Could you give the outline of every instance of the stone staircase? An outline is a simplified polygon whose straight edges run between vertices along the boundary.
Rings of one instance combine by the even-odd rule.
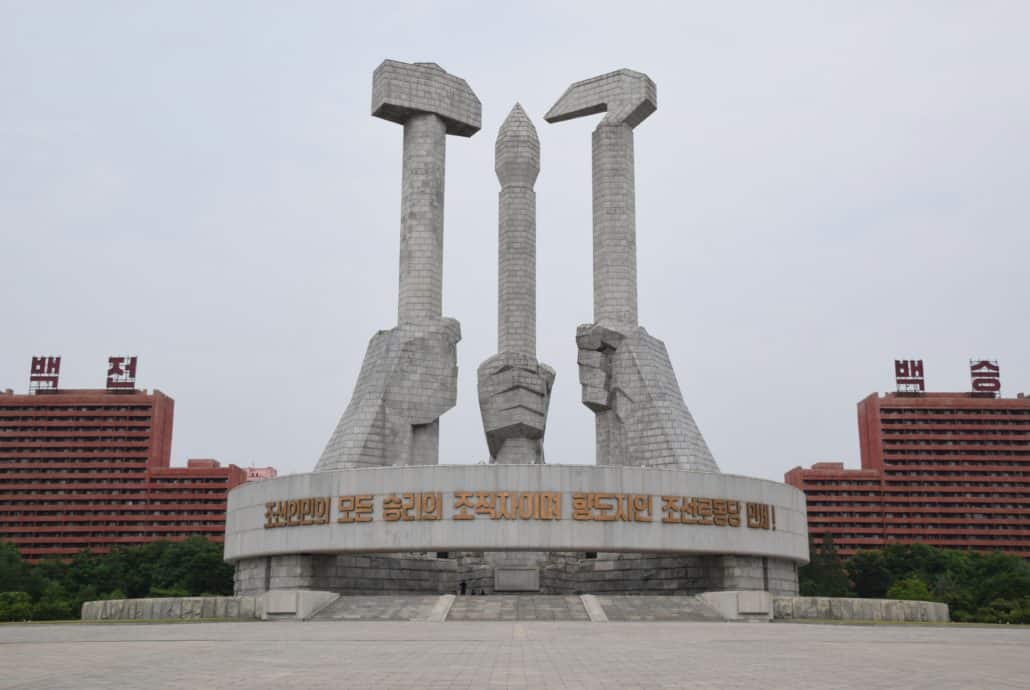
[[[603,610],[609,621],[667,621],[690,622],[721,622],[725,620],[722,614],[696,596],[674,595],[669,596],[647,595],[597,595],[596,600]]]
[[[461,596],[456,598],[446,619],[448,622],[457,621],[590,621],[589,616],[580,597],[575,595],[554,595],[518,594],[512,595]]]
[[[643,621],[716,622],[726,620],[718,611],[698,597],[679,595],[598,595],[594,596],[519,594],[474,596],[432,595],[343,595],[313,615],[308,620],[319,621],[401,621],[424,622],[493,621]]]
[[[309,618],[314,621],[429,621],[434,608],[442,598],[437,595],[346,595],[339,598]]]

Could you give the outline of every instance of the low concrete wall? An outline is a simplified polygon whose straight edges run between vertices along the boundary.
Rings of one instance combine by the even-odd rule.
[[[257,609],[258,617],[262,620],[281,620],[285,619],[306,620],[337,600],[340,595],[331,592],[304,590],[277,590],[267,592],[258,598]]]
[[[84,602],[81,611],[81,619],[85,621],[120,620],[182,620],[215,619],[253,620],[259,617],[258,597],[250,596],[180,597],[112,600]]]
[[[857,620],[879,621],[946,622],[950,621],[948,604],[933,602],[853,598],[806,597],[773,597],[773,619],[778,620]]]
[[[773,619],[772,603],[770,593],[763,591],[749,591],[729,591],[707,592],[698,596],[701,600],[721,615],[726,621],[768,621]]]

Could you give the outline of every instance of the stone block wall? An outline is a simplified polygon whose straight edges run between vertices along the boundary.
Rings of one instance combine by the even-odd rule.
[[[243,560],[236,565],[236,595],[256,595],[268,590],[289,589],[310,589],[346,594],[459,593],[464,582],[466,594],[494,593],[494,566],[484,553],[450,553],[447,558],[438,558],[432,553],[405,553],[401,554],[293,555]],[[797,568],[792,562],[761,557],[599,553],[590,559],[583,552],[551,552],[540,563],[540,592],[550,594],[614,593],[687,594],[726,590],[762,590],[777,595],[797,595]]]
[[[774,597],[773,604],[774,620],[857,620],[906,622],[946,622],[950,621],[948,604],[933,602],[873,599],[849,598],[811,597]]]
[[[799,592],[798,565],[791,561],[773,558],[765,558],[767,577],[767,585],[764,589],[774,595],[781,596],[797,596]]]
[[[551,553],[541,567],[541,591],[548,593],[585,593],[598,594],[621,593],[697,593],[714,588],[716,571],[711,558],[700,556],[671,556],[656,554],[619,554],[599,553],[596,558],[587,558],[581,553]]]
[[[335,592],[343,594],[436,593],[452,593],[458,589],[459,559],[439,559],[434,554],[413,553],[407,554],[313,555],[302,554],[243,560],[236,565],[235,592],[239,595],[251,595],[270,590],[291,589],[306,589]],[[468,576],[475,578],[476,573],[469,571]]]
[[[221,596],[219,597],[185,597],[130,599],[84,602],[81,611],[81,619],[85,621],[116,620],[189,620],[212,619],[254,620],[257,616],[257,605],[256,598],[252,596],[239,596],[233,597]]]

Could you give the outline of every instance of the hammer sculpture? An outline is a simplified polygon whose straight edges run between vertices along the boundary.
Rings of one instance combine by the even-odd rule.
[[[540,144],[535,128],[520,105],[516,104],[500,128],[495,145],[495,171],[502,187],[499,194],[498,309],[498,354],[483,362],[478,371],[479,402],[492,464],[543,464],[544,458],[542,446],[551,391],[555,376],[554,370],[536,359],[536,200],[533,188],[539,171]]]
[[[583,403],[596,414],[596,463],[638,466],[671,466],[685,469],[719,472],[718,467],[685,403],[663,341],[651,336],[638,324],[633,129],[657,109],[656,84],[644,73],[623,69],[572,84],[544,117],[550,124],[598,113],[607,113],[592,133],[594,310],[594,323],[577,328],[578,361]]]
[[[404,126],[401,219],[398,326],[375,334],[369,344],[353,395],[316,467],[316,472],[363,466],[438,464],[439,417],[455,405],[457,390],[456,343],[461,339],[459,322],[442,316],[442,284],[445,157],[446,134],[471,138],[481,127],[481,103],[464,80],[449,74],[435,63],[408,63],[386,60],[373,72],[372,115]]]

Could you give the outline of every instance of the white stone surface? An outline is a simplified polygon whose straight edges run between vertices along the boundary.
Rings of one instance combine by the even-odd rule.
[[[498,353],[481,364],[478,370],[479,401],[491,462],[501,464],[538,464],[544,461],[543,443],[548,409],[555,371],[536,359],[536,201],[533,187],[540,168],[540,146],[536,129],[520,105],[516,103],[499,130],[495,146],[495,171],[501,184],[499,198],[498,281]]]
[[[262,620],[293,618],[297,620],[306,620],[334,602],[341,596],[337,593],[311,590],[271,590],[258,597],[257,611],[258,617]]]
[[[596,413],[596,463],[638,466],[677,466],[689,470],[718,471],[718,467],[686,405],[664,344],[638,325],[633,129],[657,109],[656,85],[646,74],[624,69],[572,84],[544,117],[549,122],[558,122],[603,112],[607,113],[592,133],[594,323],[581,326],[577,332],[579,374],[584,404]]]
[[[782,620],[856,620],[910,622],[947,622],[949,618],[949,607],[946,603],[904,600],[822,597],[780,597],[773,598],[774,619]]]
[[[229,493],[224,556],[230,561],[260,556],[303,553],[512,550],[682,553],[765,556],[803,562],[809,560],[804,493],[781,483],[731,475],[650,468],[543,465],[438,465],[434,466],[371,468],[295,475],[238,486]],[[741,500],[741,525],[737,527],[700,526],[662,523],[661,500],[654,499],[653,522],[601,522],[572,520],[572,492],[665,495]],[[514,492],[562,492],[561,520],[450,519],[454,491]],[[265,514],[267,502],[329,496],[334,506],[329,524],[265,529]],[[380,509],[382,496],[411,492],[442,492],[444,520],[384,522]],[[373,494],[376,508],[373,521],[363,523],[337,523],[336,501],[338,496]],[[775,508],[776,530],[754,529],[745,526],[744,501],[771,505]]]
[[[603,112],[607,113],[592,134],[593,213],[594,322],[622,330],[634,330],[638,324],[633,129],[657,109],[656,85],[647,75],[624,69],[572,84],[544,117],[546,121],[553,123]]]
[[[700,471],[718,471],[718,467],[694,419],[684,401],[665,344],[642,328],[623,333],[598,325],[585,325],[578,328],[579,368],[583,403],[596,414],[596,460],[598,465],[665,466]]]
[[[540,590],[540,573],[539,568],[494,568],[494,592],[536,592]]]
[[[705,592],[698,597],[721,614],[725,620],[732,621],[745,619],[750,620],[772,620],[773,616],[771,595],[764,591],[719,591],[715,592]]]
[[[595,623],[608,622],[608,617],[595,595],[588,594],[579,595],[591,622]]]
[[[315,471],[397,464],[423,465],[436,463],[438,458],[439,417],[455,405],[457,393],[457,345],[461,337],[459,323],[452,319],[440,319],[422,324],[403,324],[395,328],[377,333],[371,340],[350,401],[319,460]]]
[[[455,405],[457,392],[456,343],[461,339],[459,322],[442,316],[445,160],[447,134],[470,137],[480,128],[481,104],[466,82],[433,63],[405,63],[387,60],[373,74],[372,115],[404,126],[402,174],[398,314],[398,327],[377,333],[370,341],[353,396],[317,463],[316,471],[391,464],[432,464],[438,461],[439,417]]]
[[[372,115],[401,124],[405,123],[412,115],[420,113],[434,113],[447,124],[447,134],[466,137],[474,135],[481,127],[481,103],[465,80],[448,73],[438,64],[429,62],[409,63],[386,59],[373,73]]]
[[[445,622],[450,611],[454,603],[456,596],[452,594],[446,594],[440,596],[429,615],[428,622],[433,623],[441,623]]]

